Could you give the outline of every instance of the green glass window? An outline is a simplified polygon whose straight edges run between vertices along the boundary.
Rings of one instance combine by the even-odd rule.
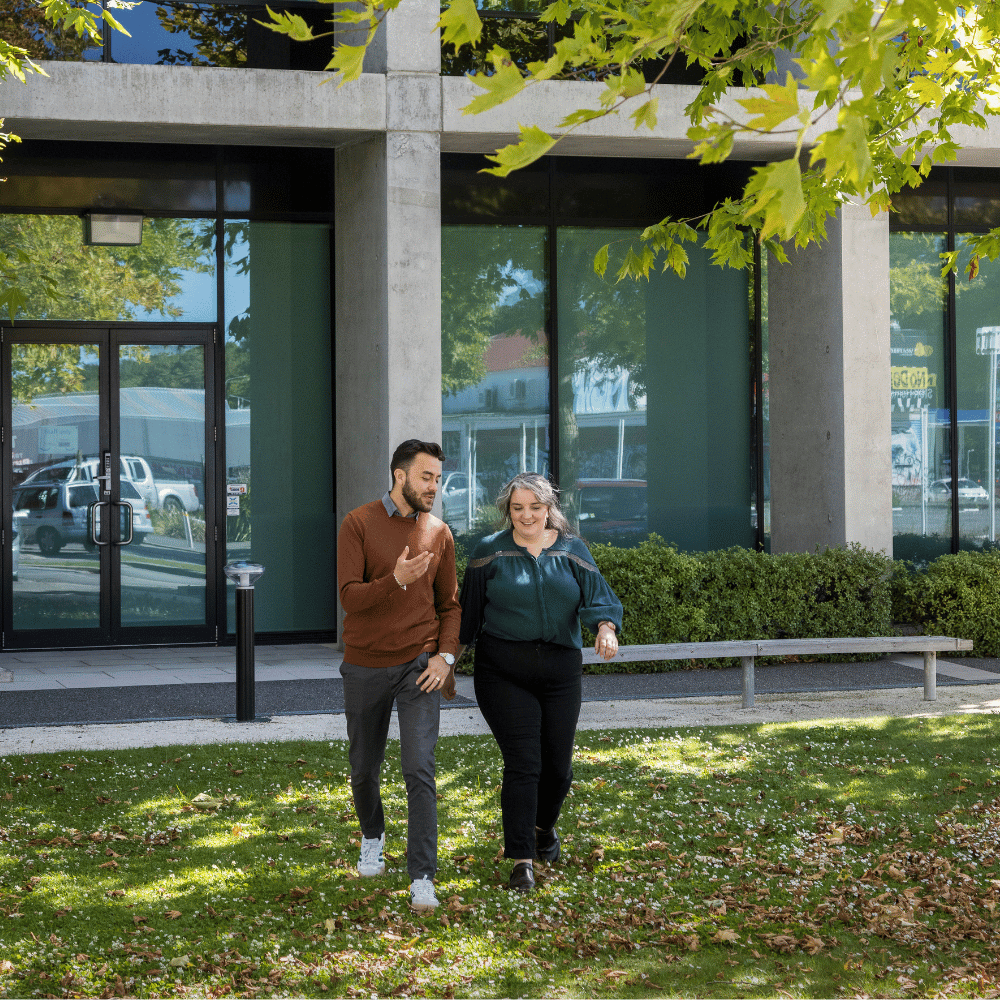
[[[237,511],[226,518],[227,560],[250,559],[265,566],[265,573],[256,586],[255,625],[258,632],[335,630],[337,601],[334,549],[336,531],[334,499],[330,278],[330,226],[323,224],[266,223],[231,220],[225,224],[226,379],[226,485],[245,486]],[[234,588],[229,584],[228,629],[234,628]]]
[[[996,262],[981,260],[975,281],[957,280],[955,284],[955,334],[958,434],[958,466],[957,499],[959,526],[958,547],[980,549],[986,541],[995,541],[997,534],[996,494],[997,466],[996,448],[997,418],[996,405],[997,397],[996,374],[1000,341],[1000,268]],[[969,254],[964,236],[957,236],[956,246],[959,251],[959,275],[965,275]]]
[[[890,234],[891,387],[892,441],[893,557],[923,561],[951,551],[951,490],[950,411],[946,380],[945,306],[947,287],[941,276],[940,252],[946,247],[943,234],[898,232]],[[968,462],[968,455],[958,472],[963,475]]]
[[[83,225],[79,215],[0,215],[0,245],[11,258],[16,250],[24,251],[29,262],[15,265],[15,279],[20,297],[14,318],[24,320],[157,322],[162,321],[215,322],[218,314],[215,272],[214,220],[148,218],[143,221],[142,242],[139,246],[84,246]]]
[[[444,518],[456,535],[475,530],[481,535],[493,529],[497,514],[493,501],[503,484],[520,471],[549,472],[549,385],[547,235],[543,227],[491,226],[444,226],[442,233],[442,343],[443,445],[447,457],[441,487]]]
[[[648,282],[615,281],[617,266],[613,259],[604,278],[594,272],[594,257],[601,246],[611,243],[613,258],[639,234],[631,230],[561,228],[557,237],[559,477],[565,506],[585,539],[632,546],[654,531],[683,550],[708,550],[734,545],[753,546],[755,538],[752,507],[748,274],[713,267],[708,251],[694,248],[685,278],[654,272]]]

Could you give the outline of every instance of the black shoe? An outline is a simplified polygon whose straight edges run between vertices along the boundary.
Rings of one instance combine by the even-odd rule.
[[[535,832],[536,850],[536,857],[551,864],[557,862],[560,856],[560,841],[555,826],[551,830],[543,832],[536,828]]]
[[[509,882],[509,889],[523,893],[530,893],[535,887],[535,879],[531,862],[520,862],[514,865]]]

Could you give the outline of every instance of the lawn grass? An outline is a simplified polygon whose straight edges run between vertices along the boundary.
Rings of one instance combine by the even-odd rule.
[[[942,718],[578,733],[574,788],[560,823],[565,857],[539,871],[540,891],[526,898],[505,891],[509,863],[500,859],[499,758],[491,737],[448,737],[438,743],[441,910],[422,917],[409,911],[405,865],[405,796],[394,742],[385,766],[388,872],[380,879],[359,879],[355,870],[360,835],[351,804],[344,742],[270,743],[0,757],[0,997],[165,996],[453,997],[646,996],[709,997],[996,996],[1000,982],[996,911],[1000,896],[1000,750],[996,717],[973,715]]]

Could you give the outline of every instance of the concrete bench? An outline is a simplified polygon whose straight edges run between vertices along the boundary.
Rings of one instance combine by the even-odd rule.
[[[941,636],[895,636],[885,637],[804,638],[656,644],[648,645],[621,645],[612,663],[740,657],[742,665],[743,708],[754,707],[754,665],[756,657],[767,656],[857,654],[922,653],[924,661],[924,700],[936,701],[936,656],[938,652],[970,651],[974,648],[972,640]],[[593,648],[583,650],[583,663],[588,664],[605,663],[594,652]]]

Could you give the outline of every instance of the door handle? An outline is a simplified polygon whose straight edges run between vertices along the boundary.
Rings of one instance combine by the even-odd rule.
[[[133,511],[132,504],[127,501],[119,501],[114,502],[116,506],[128,508],[127,520],[129,531],[127,540],[121,540],[115,543],[116,545],[123,546],[131,544],[134,536]]]
[[[111,507],[111,501],[96,501],[89,505],[91,524],[91,539],[95,545],[102,546],[112,544],[109,542],[104,542],[99,540],[97,536],[97,508],[102,507]]]

